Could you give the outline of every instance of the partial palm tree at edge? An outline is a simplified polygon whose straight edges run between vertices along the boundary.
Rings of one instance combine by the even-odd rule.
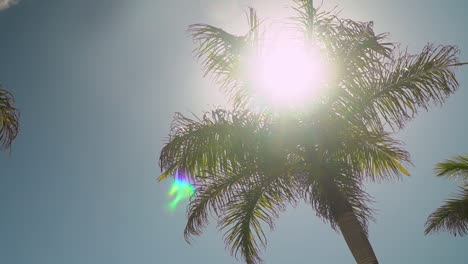
[[[204,24],[190,25],[189,30],[196,44],[195,55],[201,61],[205,75],[212,77],[229,97],[234,108],[230,110],[218,109],[206,112],[202,117],[188,117],[178,113],[174,117],[169,138],[160,155],[161,180],[179,172],[186,173],[197,188],[187,209],[187,223],[184,233],[187,242],[194,235],[200,235],[212,214],[224,234],[225,242],[232,255],[241,256],[248,264],[261,262],[260,249],[266,245],[265,226],[273,229],[275,218],[288,206],[303,201],[311,205],[318,217],[329,223],[334,230],[340,231],[357,263],[379,263],[368,238],[367,225],[372,218],[371,199],[362,187],[365,181],[385,181],[399,178],[401,174],[410,175],[403,165],[411,163],[408,153],[391,134],[400,129],[422,109],[427,110],[432,104],[441,104],[459,87],[452,68],[459,64],[457,47],[428,45],[418,54],[414,55],[398,49],[398,45],[386,41],[387,34],[374,34],[371,23],[358,22],[339,18],[334,12],[323,12],[313,7],[311,0],[297,0],[294,8],[298,15],[294,20],[308,42],[319,41],[324,47],[327,59],[337,65],[336,77],[325,85],[328,93],[315,101],[313,110],[285,114],[273,112],[266,108],[261,111],[250,111],[253,100],[252,85],[245,73],[245,50],[255,50],[261,41],[260,23],[253,8],[248,13],[249,29],[245,35],[237,36],[216,27]]]
[[[448,200],[428,217],[426,224],[425,235],[441,231],[447,231],[455,236],[458,235],[463,236],[468,234],[468,155],[458,155],[436,165],[435,171],[437,176],[441,177],[445,177],[453,179],[459,179],[464,181],[464,185],[456,196]]]
[[[19,129],[19,125],[18,121],[19,117],[18,110],[14,106],[14,99],[11,93],[3,89],[3,88],[0,84],[0,150],[5,150],[11,147],[12,142],[16,138]]]

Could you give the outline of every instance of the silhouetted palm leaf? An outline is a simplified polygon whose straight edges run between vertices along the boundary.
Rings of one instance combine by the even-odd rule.
[[[216,173],[219,171],[226,171],[244,160],[252,158],[251,155],[257,155],[258,151],[257,146],[262,137],[266,136],[265,126],[268,116],[259,115],[246,111],[229,111],[218,109],[207,113],[201,118],[190,119],[180,114],[176,114],[172,127],[169,142],[163,149],[160,156],[160,166],[166,171],[165,176],[179,169],[187,169],[190,175],[204,176],[207,172]]]
[[[446,231],[451,233],[456,236],[457,234],[461,236],[468,234],[468,185],[465,181],[465,186],[456,197],[448,200],[428,217],[426,224],[425,234],[441,231]],[[456,179],[460,176],[464,180],[468,179],[468,155],[458,155],[436,165],[435,171],[437,176],[446,177]]]
[[[17,110],[13,105],[14,99],[12,95],[7,91],[0,87],[0,149],[7,149],[11,146],[12,142],[18,134],[19,126],[18,120],[19,118],[19,114]]]
[[[468,155],[457,155],[449,159],[448,159],[443,162],[436,165],[435,172],[437,176],[444,177],[454,178],[456,179],[460,177],[464,179],[468,180]]]
[[[433,233],[440,231],[445,231],[449,232],[455,236],[458,235],[463,236],[468,234],[468,189],[464,188],[466,189],[461,190],[459,194],[453,198],[448,200],[428,217],[426,224],[425,234]]]
[[[193,39],[198,45],[194,50],[196,58],[200,60],[204,71],[204,76],[211,76],[215,82],[219,84],[222,91],[226,92],[235,106],[245,106],[248,102],[250,98],[249,94],[250,92],[246,80],[245,71],[248,66],[248,60],[252,52],[257,48],[259,39],[259,23],[255,10],[250,8],[247,16],[249,29],[245,35],[239,36],[234,35],[227,32],[222,29],[205,24],[193,24],[189,26],[188,30],[192,35]]]
[[[435,47],[428,44],[419,55],[411,55],[405,52],[392,59],[392,64],[385,64],[378,72],[374,72],[372,76],[367,75],[364,82],[360,82],[361,93],[356,101],[355,98],[347,98],[346,103],[354,108],[354,113],[360,116],[369,123],[370,126],[376,129],[382,129],[385,124],[389,125],[393,128],[402,128],[407,120],[413,117],[417,113],[419,108],[426,109],[432,104],[442,104],[448,96],[455,92],[458,87],[458,83],[455,77],[453,70],[449,65],[457,62],[458,48],[451,46],[441,46]]]

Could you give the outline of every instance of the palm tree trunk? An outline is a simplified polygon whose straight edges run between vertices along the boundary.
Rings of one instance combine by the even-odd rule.
[[[377,258],[369,241],[367,236],[348,202],[345,200],[349,208],[337,211],[335,217],[337,224],[340,229],[343,236],[353,256],[358,264],[378,264]]]
[[[334,182],[328,177],[324,177],[326,187],[332,212],[335,220],[354,258],[358,264],[378,264],[377,258],[369,241],[366,233],[363,227],[357,218],[350,204],[347,199],[338,188]]]

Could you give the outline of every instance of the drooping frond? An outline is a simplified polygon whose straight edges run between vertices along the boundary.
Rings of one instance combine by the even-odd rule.
[[[274,219],[277,218],[280,211],[284,210],[287,203],[294,199],[293,190],[293,183],[289,181],[287,177],[278,177],[285,176],[278,173],[277,175],[251,175],[251,182],[247,185],[243,185],[243,190],[233,197],[225,207],[221,218],[217,223],[222,230],[226,230],[225,235],[225,243],[230,249],[231,254],[235,256],[241,255],[245,262],[249,264],[259,263],[261,260],[259,253],[261,248],[265,246],[267,242],[265,234],[262,225],[267,225],[270,229],[274,229]]]
[[[288,125],[292,130],[288,136],[294,140],[290,145],[297,146],[313,146],[314,150],[319,159],[330,160],[343,163],[353,169],[355,173],[367,180],[376,181],[388,180],[398,178],[400,174],[410,176],[404,166],[411,164],[409,153],[403,148],[401,142],[392,138],[390,133],[383,131],[379,131],[369,130],[364,123],[332,113],[320,113],[311,117],[305,117],[298,128]],[[309,156],[313,154],[307,153],[303,154]]]
[[[201,177],[197,178],[195,183],[197,191],[191,200],[189,205],[187,208],[187,223],[184,232],[184,236],[187,242],[190,242],[190,237],[200,235],[203,229],[208,223],[208,217],[210,212],[215,214],[218,218],[220,216],[223,208],[232,200],[232,196],[237,195],[238,192],[244,184],[248,183],[249,174],[245,174],[247,170],[240,168],[236,171],[229,170],[222,174],[212,174],[206,177]]]
[[[267,243],[263,228],[262,223],[272,228],[274,219],[286,204],[295,204],[296,198],[295,191],[297,187],[291,175],[294,170],[295,164],[290,162],[285,153],[269,153],[268,146],[263,145],[260,140],[257,147],[259,150],[256,155],[240,161],[237,167],[231,167],[214,174],[194,178],[197,190],[187,209],[188,220],[184,234],[187,241],[194,235],[199,235],[208,222],[210,213],[217,218],[219,228],[225,231],[225,241],[230,250],[232,255],[241,256],[248,263],[257,263],[261,260],[259,255],[261,247]]]
[[[317,216],[325,222],[329,223],[334,230],[338,231],[336,222],[339,211],[349,204],[354,212],[364,231],[367,232],[367,225],[369,220],[373,220],[372,215],[372,210],[368,205],[371,201],[370,196],[364,191],[361,178],[350,169],[346,164],[336,165],[332,165],[334,161],[329,161],[328,164],[310,164],[311,168],[297,178],[301,184],[300,193],[306,202],[311,204]]]
[[[447,201],[440,207],[429,216],[427,220],[426,224],[425,235],[432,233],[440,231],[445,231],[449,232],[455,236],[458,235],[463,236],[468,234],[468,190],[465,185],[465,187],[458,196]]]
[[[337,152],[333,153],[334,158],[351,166],[357,174],[361,174],[367,179],[374,181],[378,181],[392,179],[402,174],[409,176],[409,172],[404,168],[403,164],[411,164],[409,153],[401,147],[401,143],[391,137],[389,133],[383,132],[378,132],[362,131],[359,133],[348,133],[340,145]]]
[[[163,172],[160,178],[162,180],[169,175],[178,169],[187,170],[190,175],[206,175],[207,172],[211,173],[215,173],[219,171],[225,171],[232,167],[237,166],[239,162],[248,159],[258,151],[256,150],[258,137],[263,135],[262,128],[267,118],[266,116],[245,111],[228,111],[219,109],[205,113],[202,118],[189,119],[178,112],[173,121],[169,138],[169,142],[163,148],[160,155],[160,166]]]
[[[435,172],[437,176],[442,176],[456,179],[459,177],[467,181],[468,183],[468,155],[457,155],[449,159],[448,159],[443,162],[436,165]]]
[[[339,191],[344,197],[347,203],[349,203],[355,215],[362,227],[366,234],[368,230],[368,221],[374,220],[373,215],[373,210],[369,206],[372,202],[371,196],[365,191],[362,180],[355,176],[359,175],[359,172],[354,172],[350,169],[346,169],[346,165],[342,165],[340,169],[339,168],[340,173],[336,175],[335,180],[336,185]],[[332,196],[330,197],[337,202],[340,200]]]
[[[259,218],[261,217],[267,221],[267,223],[272,224],[272,217],[277,214],[274,207],[273,201],[260,189],[255,189],[238,194],[226,207],[226,214],[221,220],[219,224],[222,229],[227,229],[225,236],[225,242],[230,248],[231,254],[237,256],[241,253],[246,263],[257,263],[261,261],[260,254],[260,245],[264,246],[266,242],[266,237]]]
[[[220,85],[220,89],[229,96],[235,107],[241,106],[247,103],[250,97],[245,70],[248,66],[249,53],[256,49],[259,39],[259,27],[260,23],[254,9],[250,8],[247,17],[249,29],[245,35],[237,36],[229,33],[220,28],[205,24],[193,24],[189,26],[188,30],[197,46],[194,50],[196,58],[200,60],[204,71],[204,76],[211,76],[216,83]]]
[[[376,69],[350,83],[353,87],[349,96],[341,98],[341,105],[345,111],[344,115],[354,115],[361,118],[371,127],[377,130],[382,130],[386,124],[395,129],[402,128],[407,121],[415,116],[419,109],[427,109],[432,104],[442,104],[448,96],[455,92],[458,87],[458,83],[455,77],[453,69],[450,65],[457,62],[458,48],[451,46],[439,46],[427,45],[419,55],[411,55],[404,51],[390,63],[384,64],[384,67]]]
[[[14,104],[14,99],[12,95],[7,91],[0,87],[0,150],[8,149],[17,135],[19,130],[19,115],[18,110],[14,107],[13,102]]]

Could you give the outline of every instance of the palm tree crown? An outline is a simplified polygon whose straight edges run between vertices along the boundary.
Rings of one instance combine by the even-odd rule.
[[[464,182],[464,186],[456,197],[448,200],[428,217],[426,224],[425,235],[439,231],[447,231],[455,236],[458,235],[463,236],[468,234],[468,155],[458,155],[436,165],[435,171],[437,176],[442,177],[446,177],[454,179],[460,179]]]
[[[187,242],[194,235],[199,235],[208,222],[210,213],[216,218],[219,228],[225,232],[225,242],[233,255],[242,256],[246,263],[257,263],[261,260],[259,250],[266,244],[265,225],[273,228],[275,219],[286,206],[302,200],[310,204],[320,218],[342,233],[357,263],[378,263],[367,237],[367,224],[372,218],[372,211],[369,205],[370,198],[363,188],[364,180],[379,181],[398,178],[402,174],[410,175],[402,165],[410,163],[409,155],[391,135],[392,131],[398,130],[421,109],[426,109],[432,104],[440,104],[459,87],[452,68],[457,62],[458,48],[451,46],[426,45],[419,54],[413,55],[387,40],[387,34],[375,34],[371,24],[338,18],[334,12],[323,12],[313,7],[311,0],[296,0],[294,9],[298,15],[294,20],[307,45],[319,45],[330,63],[336,66],[334,77],[324,84],[327,92],[314,100],[314,106],[304,111],[274,112],[266,107],[256,111],[250,110],[255,98],[254,88],[246,72],[248,61],[247,55],[262,47],[262,26],[253,8],[247,14],[249,27],[246,34],[237,36],[216,27],[204,24],[190,25],[189,30],[196,44],[195,55],[201,62],[205,75],[212,77],[229,97],[233,106],[232,110],[217,109],[206,112],[203,116],[190,118],[178,113],[174,117],[168,142],[161,151],[160,164],[163,173],[160,180],[179,171],[186,172],[196,187],[196,192],[187,209],[188,221],[184,232]]]
[[[18,120],[19,115],[17,109],[13,106],[14,99],[12,95],[7,91],[3,89],[0,84],[0,149],[3,150],[8,149],[17,135],[19,127]]]

